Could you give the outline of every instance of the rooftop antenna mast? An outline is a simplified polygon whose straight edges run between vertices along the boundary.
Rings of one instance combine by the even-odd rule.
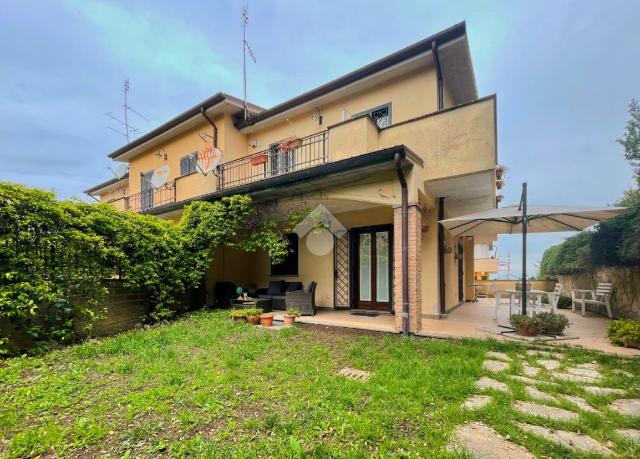
[[[246,28],[248,24],[249,20],[248,9],[248,5],[247,5],[241,9],[241,23],[243,31],[243,79],[244,101],[244,121],[246,122],[248,119],[247,96],[247,69],[246,62],[247,50],[254,63],[256,63],[256,59],[252,49],[246,39]]]
[[[123,91],[124,97],[123,110],[124,118],[122,119],[118,118],[110,112],[104,115],[121,125],[121,129],[118,129],[111,126],[106,126],[110,129],[122,135],[126,140],[128,144],[132,138],[142,130],[129,125],[129,112],[133,113],[145,121],[149,122],[149,119],[144,116],[128,105],[128,100],[127,96],[130,89],[129,79],[128,78],[123,81]]]

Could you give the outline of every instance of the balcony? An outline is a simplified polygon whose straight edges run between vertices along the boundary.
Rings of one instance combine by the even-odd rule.
[[[176,181],[174,180],[159,188],[152,188],[129,196],[128,201],[128,210],[135,212],[144,212],[151,209],[161,207],[176,202]]]
[[[269,178],[302,170],[328,162],[328,130],[305,137],[289,139],[262,151],[222,164],[220,168],[220,189],[228,189],[256,182]]]

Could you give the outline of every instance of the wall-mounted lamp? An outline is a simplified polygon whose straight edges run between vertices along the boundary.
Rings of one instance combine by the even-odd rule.
[[[168,157],[168,156],[164,148],[160,148],[155,154],[156,157],[161,158],[165,161],[167,161]]]

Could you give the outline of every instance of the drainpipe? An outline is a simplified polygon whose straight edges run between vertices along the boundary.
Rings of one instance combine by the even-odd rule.
[[[435,66],[436,70],[437,80],[437,109],[441,111],[444,107],[444,103],[443,80],[442,71],[440,63],[438,51],[438,47],[435,39],[432,43],[432,53]]]
[[[212,119],[207,115],[204,106],[201,106],[201,112],[202,116],[206,119],[213,128],[213,146],[217,148],[218,144],[217,139],[218,141],[218,129],[216,125]]]
[[[409,333],[409,306],[408,295],[409,291],[408,266],[408,200],[407,181],[402,166],[402,157],[400,153],[396,153],[394,157],[395,167],[401,187],[401,196],[402,254],[402,328],[403,336],[407,337]]]
[[[439,283],[439,292],[440,314],[446,314],[446,306],[445,269],[445,230],[443,224],[438,222],[438,261]],[[445,198],[440,196],[438,199],[438,221],[444,220],[445,216],[445,204],[444,206]]]

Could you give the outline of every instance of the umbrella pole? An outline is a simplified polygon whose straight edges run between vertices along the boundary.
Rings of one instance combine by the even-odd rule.
[[[528,224],[527,209],[527,184],[525,181],[522,185],[522,194],[521,198],[522,216],[522,286],[521,299],[522,315],[527,315],[527,293],[526,286],[527,282],[526,271],[527,237]]]

